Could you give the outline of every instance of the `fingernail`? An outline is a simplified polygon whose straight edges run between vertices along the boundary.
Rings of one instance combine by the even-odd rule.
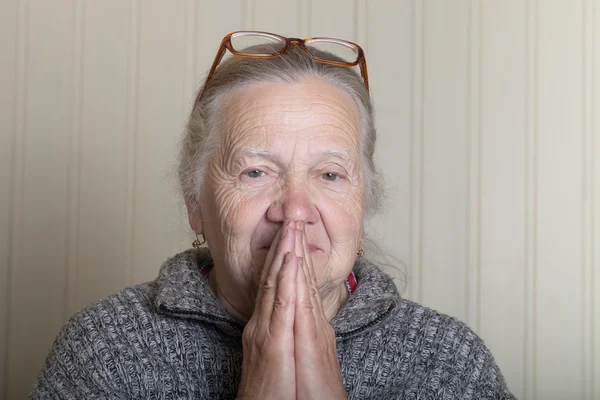
[[[285,263],[289,263],[291,259],[292,255],[291,252],[287,252],[289,253],[286,253],[284,260]]]

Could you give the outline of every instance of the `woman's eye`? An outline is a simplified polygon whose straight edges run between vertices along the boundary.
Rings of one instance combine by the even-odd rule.
[[[260,170],[252,170],[246,172],[246,175],[251,178],[258,178],[264,176],[265,172]]]
[[[323,179],[327,180],[328,181],[336,181],[339,177],[337,174],[333,173],[325,173],[321,175]]]

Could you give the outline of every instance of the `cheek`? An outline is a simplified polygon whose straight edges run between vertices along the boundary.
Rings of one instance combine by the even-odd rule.
[[[220,185],[216,187],[214,195],[216,210],[215,210],[219,220],[219,225],[221,232],[231,240],[240,239],[246,242],[249,241],[252,234],[263,217],[268,206],[268,201],[263,197],[258,196],[250,197],[240,194],[232,185]]]
[[[345,279],[354,264],[357,247],[360,237],[360,229],[362,225],[362,201],[360,195],[357,194],[352,197],[347,198],[342,201],[326,201],[321,204],[320,211],[323,225],[330,244],[330,248],[328,254],[320,254],[314,259],[315,265],[318,265],[320,270],[328,270],[328,272],[323,271],[322,274],[329,275],[320,277],[321,280],[334,280]]]
[[[245,281],[252,280],[252,274],[260,268],[253,256],[251,244],[266,209],[265,200],[260,198],[250,199],[242,195],[235,189],[234,185],[226,182],[217,185],[211,184],[212,193],[210,200],[212,213],[210,217],[211,229],[214,240],[210,242],[211,251],[216,258],[233,275]]]
[[[363,197],[359,190],[352,190],[347,195],[342,198],[326,198],[322,201],[321,210],[321,215],[325,226],[332,242],[332,243],[341,242],[345,242],[358,236],[360,228],[362,224],[363,204]]]

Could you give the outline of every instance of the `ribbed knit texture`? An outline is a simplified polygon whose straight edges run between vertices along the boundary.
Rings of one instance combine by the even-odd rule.
[[[243,328],[221,304],[208,285],[207,278],[198,271],[208,260],[207,254],[200,250],[188,250],[164,262],[157,281],[128,288],[87,307],[71,318],[58,335],[31,394],[32,399],[235,399],[241,374],[242,356],[241,336]],[[346,391],[350,399],[513,399],[493,358],[481,339],[460,321],[401,298],[391,278],[375,266],[359,261],[354,268],[358,282],[357,288],[332,322],[337,338],[337,354]]]

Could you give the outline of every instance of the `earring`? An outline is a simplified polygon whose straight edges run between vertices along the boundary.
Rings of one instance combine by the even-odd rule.
[[[192,245],[194,248],[198,248],[205,243],[206,243],[206,241],[203,234],[201,234],[203,238],[201,243],[198,237],[198,235],[196,232],[196,239],[192,244]]]
[[[362,248],[357,251],[357,255],[358,257],[362,257],[365,253],[363,249]]]

